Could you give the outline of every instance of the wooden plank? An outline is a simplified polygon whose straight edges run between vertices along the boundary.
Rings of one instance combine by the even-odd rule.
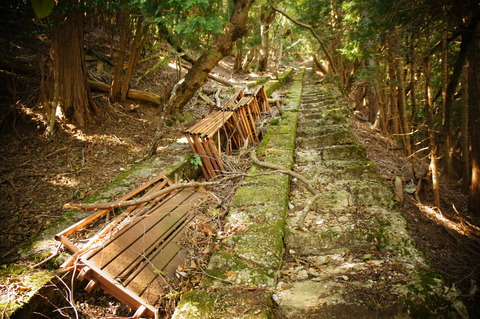
[[[88,279],[92,279],[94,278],[98,281],[98,285],[104,290],[117,299],[131,308],[135,310],[143,306],[147,307],[143,314],[145,316],[151,318],[155,317],[156,308],[150,305],[143,299],[131,291],[124,287],[114,279],[97,267],[95,264],[88,261],[83,261],[86,266],[93,270],[87,274]]]
[[[200,140],[197,136],[192,137],[195,143],[195,146],[197,150],[197,154],[199,154],[202,159],[202,161],[204,164],[208,173],[208,176],[206,176],[207,179],[211,179],[210,178],[215,176],[214,168],[213,168],[209,158]]]
[[[181,248],[178,244],[183,235],[184,227],[179,227],[162,245],[160,248],[150,255],[148,260],[144,261],[141,266],[136,269],[135,273],[132,274],[133,279],[125,283],[125,287],[135,292],[144,299],[144,296],[161,292],[163,289],[163,285],[158,285],[157,279],[162,275],[158,273],[160,271],[168,276],[173,276],[177,266],[182,264],[180,260],[175,260]],[[172,263],[176,265],[174,268],[166,269],[167,266]],[[184,224],[191,220],[191,215],[185,222]]]
[[[153,237],[143,237],[145,232],[148,234],[148,230],[155,226],[158,223],[165,219],[166,215],[174,209],[187,198],[193,194],[195,190],[186,189],[170,198],[162,205],[164,209],[162,214],[152,214],[140,219],[137,223],[133,223],[122,230],[103,245],[101,250],[97,251],[91,255],[86,255],[85,258],[92,261],[102,269],[108,265],[121,253],[125,250],[130,249],[141,251],[135,246],[131,247],[138,240],[144,238],[145,244],[152,244],[149,242],[155,238]]]
[[[189,144],[193,153],[199,155],[199,153],[197,151],[194,143],[193,138],[190,134],[186,134],[186,137]],[[200,165],[200,167],[204,176],[206,177],[208,174],[204,165]]]
[[[59,233],[54,236],[57,240],[62,236],[68,237],[72,233],[85,226],[107,213],[111,211],[111,209],[107,209],[95,213],[85,218],[66,229]],[[151,180],[139,187],[133,190],[120,198],[119,201],[127,200],[131,198],[140,193],[160,180],[168,174],[164,172],[155,178]]]

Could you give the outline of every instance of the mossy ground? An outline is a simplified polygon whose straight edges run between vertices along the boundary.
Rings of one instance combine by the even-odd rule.
[[[259,288],[266,287],[271,289],[275,287],[283,252],[283,242],[285,219],[288,206],[290,175],[282,174],[249,176],[235,194],[225,227],[225,232],[230,235],[225,239],[220,251],[211,258],[208,269],[209,273],[219,278],[235,283],[234,288],[224,287],[216,292],[222,295],[229,294],[230,301],[218,302],[217,294],[210,291],[212,286],[226,286],[219,280],[205,279],[200,290],[190,292],[184,295],[175,313],[174,318],[236,318],[235,309],[243,304],[248,295],[232,295],[228,292],[238,289],[247,284],[254,291]],[[289,167],[293,167],[297,123],[303,76],[303,70],[297,74],[287,96],[285,111],[280,120],[273,123],[267,131],[257,151],[257,156],[260,160]],[[272,307],[268,305],[268,310],[258,309],[253,311],[254,318],[270,318],[272,314]],[[271,304],[271,293],[261,292],[254,299],[262,301],[261,306]],[[268,170],[255,165],[248,171],[248,175],[254,175]],[[247,307],[243,306],[242,318],[250,318],[249,310],[255,302]]]

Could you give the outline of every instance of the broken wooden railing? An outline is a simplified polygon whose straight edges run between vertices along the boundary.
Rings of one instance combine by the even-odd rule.
[[[205,194],[190,188],[176,189],[171,192],[156,196],[173,184],[164,174],[162,174],[124,196],[119,200],[126,201],[142,193],[144,194],[139,198],[152,199],[127,208],[109,223],[82,247],[75,245],[68,237],[81,230],[85,229],[101,217],[111,213],[113,209],[105,209],[95,213],[56,235],[56,239],[60,241],[73,253],[72,257],[64,263],[63,267],[73,267],[78,272],[77,280],[89,280],[85,288],[89,293],[94,287],[99,287],[136,311],[134,318],[146,317],[154,318],[163,295],[168,292],[164,276],[168,275],[173,276],[177,266],[181,264],[181,260],[184,253],[178,243],[181,239],[184,227],[192,218],[191,210]]]
[[[222,152],[230,154],[233,149],[238,149],[244,145],[247,140],[255,143],[259,141],[259,138],[256,126],[256,120],[262,117],[262,113],[270,113],[271,111],[265,91],[262,86],[251,94],[244,94],[242,90],[239,90],[217,110],[213,112],[192,126],[184,131],[186,137],[193,152],[201,158],[203,164],[201,167],[204,176],[208,179],[214,178],[222,174],[225,168],[222,158]]]

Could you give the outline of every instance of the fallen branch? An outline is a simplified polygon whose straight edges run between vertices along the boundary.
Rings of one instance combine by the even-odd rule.
[[[175,184],[171,186],[165,188],[159,191],[143,197],[142,198],[124,201],[119,201],[104,203],[95,203],[91,204],[77,203],[68,203],[63,206],[63,208],[68,209],[74,208],[91,210],[94,209],[106,209],[119,208],[137,205],[150,201],[158,197],[169,193],[177,189],[192,188],[216,185],[220,183],[220,180],[212,182],[192,182],[180,184]]]
[[[220,83],[230,87],[231,87],[235,86],[230,82],[226,80],[220,78],[211,74],[208,74],[208,78],[209,78]],[[189,70],[191,69],[191,67],[187,65],[182,63],[181,66],[186,69]]]
[[[311,209],[313,205],[317,200],[319,198],[319,194],[315,195],[316,196],[311,197],[304,209],[302,213],[297,222],[297,226],[300,227],[304,224],[305,219]]]
[[[151,102],[160,105],[162,101],[161,96],[157,94],[133,89],[129,89],[127,92],[127,97],[133,99],[134,99]],[[111,86],[105,83],[104,83],[90,79],[88,81],[90,88],[101,91],[106,92],[110,92],[111,88]]]
[[[315,31],[311,25],[301,22],[289,16],[288,14],[281,10],[276,7],[269,1],[269,3],[272,9],[277,12],[284,16],[289,20],[295,24],[304,28],[308,29],[320,45],[327,58],[327,59],[331,66],[335,74],[339,75],[335,66],[332,56],[327,48],[323,42],[323,41]]]
[[[201,91],[199,91],[198,94],[199,97],[207,103],[207,105],[214,106],[216,106],[216,104],[207,96]]]
[[[216,92],[214,96],[216,105],[217,107],[221,107],[221,100],[219,94],[220,96],[221,88],[219,88]]]
[[[299,180],[300,180],[313,195],[308,202],[297,222],[297,226],[302,226],[306,217],[314,204],[320,195],[313,187],[309,181],[303,176],[283,166],[275,164],[260,161],[256,156],[255,151],[253,151],[250,153],[253,162],[258,165],[269,168],[274,169],[279,172],[286,173]]]
[[[295,178],[296,178],[302,182],[311,193],[315,196],[319,194],[313,187],[309,181],[303,176],[283,166],[275,164],[264,162],[259,160],[256,156],[255,151],[251,151],[250,155],[253,162],[258,165],[261,166],[279,171],[279,172],[288,174]]]
[[[156,70],[161,66],[165,65],[168,61],[168,56],[167,56],[160,59],[150,68],[146,71],[145,70],[144,74],[139,77],[136,81],[137,85],[146,77]]]

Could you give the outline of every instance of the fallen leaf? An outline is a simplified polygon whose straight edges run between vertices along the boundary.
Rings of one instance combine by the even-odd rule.
[[[227,277],[235,276],[237,274],[235,273],[230,271],[226,273],[223,275]]]

